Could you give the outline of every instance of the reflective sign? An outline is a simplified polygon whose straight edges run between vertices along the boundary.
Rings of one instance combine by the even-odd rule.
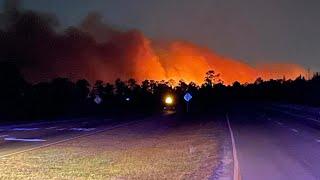
[[[188,102],[192,99],[192,95],[190,93],[186,93],[184,97],[184,100]]]
[[[101,104],[102,100],[97,94],[94,100],[95,103],[97,104]]]

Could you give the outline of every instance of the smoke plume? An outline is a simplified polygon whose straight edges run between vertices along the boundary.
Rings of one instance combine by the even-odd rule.
[[[99,14],[93,13],[89,14],[78,27],[70,27],[63,31],[57,30],[58,22],[54,16],[46,14],[29,11],[18,11],[10,12],[6,12],[0,15],[1,24],[0,37],[0,61],[8,61],[15,64],[20,67],[27,79],[34,82],[48,80],[60,76],[71,78],[73,80],[85,78],[92,82],[96,80],[113,81],[117,78],[125,79],[134,78],[140,81],[147,79],[160,80],[168,80],[172,79],[176,81],[182,80],[189,82],[203,83],[205,74],[208,70],[213,70],[220,75],[225,84],[230,84],[237,80],[242,83],[253,82],[259,77],[266,79],[276,79],[286,77],[287,79],[294,78],[300,75],[305,75],[305,69],[296,64],[273,64],[267,63],[254,65],[249,65],[240,60],[233,59],[221,56],[217,53],[204,47],[198,46],[189,42],[181,41],[175,41],[160,45],[161,44],[147,37],[138,30],[121,30],[114,27],[103,22],[102,18]],[[7,13],[11,13],[9,17]]]

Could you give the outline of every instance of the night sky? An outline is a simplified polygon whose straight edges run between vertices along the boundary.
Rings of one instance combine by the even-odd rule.
[[[276,61],[297,63],[315,70],[320,70],[320,46],[318,45],[319,39],[320,25],[319,21],[320,15],[320,1],[316,0],[300,1],[302,0],[257,0],[202,0],[198,1],[190,0],[101,0],[72,0],[68,1],[62,0],[29,0],[23,2],[24,8],[53,13],[59,18],[60,22],[63,26],[78,24],[89,12],[94,11],[100,12],[108,22],[122,28],[136,28],[141,30],[147,35],[153,38],[170,39],[182,39],[190,41],[209,48],[226,56],[245,60],[249,62],[260,61]]]

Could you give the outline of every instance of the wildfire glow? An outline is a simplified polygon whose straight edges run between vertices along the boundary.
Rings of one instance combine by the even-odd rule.
[[[168,80],[172,79],[176,82],[183,80],[187,82],[195,82],[199,84],[203,83],[205,74],[209,70],[213,70],[220,75],[221,80],[226,84],[231,84],[236,81],[243,83],[250,83],[255,81],[259,76],[266,80],[271,79],[281,79],[285,77],[288,79],[293,79],[301,75],[305,75],[306,73],[305,69],[295,64],[280,64],[282,63],[274,64],[268,63],[255,65],[255,66],[247,64],[242,61],[224,57],[219,55],[216,53],[205,48],[200,47],[187,42],[178,41],[172,42],[168,45],[164,47],[160,47],[158,46],[152,47],[150,40],[142,36],[143,41],[142,46],[136,57],[135,76],[138,80],[143,80],[147,78],[159,80]]]
[[[253,83],[259,76],[266,80],[271,79],[281,79],[284,77],[287,79],[293,79],[301,75],[305,76],[306,70],[300,66],[295,64],[274,64],[268,63],[252,65],[247,64],[242,61],[221,56],[217,53],[206,48],[195,45],[189,42],[179,41],[173,41],[164,45],[146,38],[140,31],[129,31],[120,33],[111,37],[106,44],[97,44],[96,46],[79,51],[75,55],[71,54],[67,54],[66,59],[68,60],[60,61],[54,59],[46,61],[46,64],[40,69],[25,69],[25,74],[29,79],[34,80],[40,77],[49,79],[59,76],[67,77],[75,80],[85,78],[93,83],[97,80],[101,80],[111,82],[118,78],[125,79],[133,78],[140,82],[144,80],[173,80],[176,84],[181,80],[188,82],[194,82],[198,84],[203,84],[206,71],[213,70],[220,75],[220,79],[227,85],[231,84],[236,81],[243,83]],[[65,55],[58,55],[64,58]],[[91,50],[97,47],[99,49]]]

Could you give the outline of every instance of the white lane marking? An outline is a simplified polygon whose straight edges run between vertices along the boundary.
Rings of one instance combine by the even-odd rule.
[[[8,137],[10,135],[0,135],[0,138],[4,137]]]
[[[32,131],[39,130],[39,128],[14,128],[11,130],[16,131]]]
[[[280,121],[275,121],[278,125],[282,126],[284,124],[280,122],[278,122]]]
[[[295,132],[296,133],[300,132],[296,129],[292,128],[291,127],[291,131]]]
[[[15,141],[30,142],[43,142],[47,140],[39,139],[30,139],[18,138],[10,137],[8,138],[4,138],[5,141]]]
[[[238,160],[236,146],[235,141],[233,133],[230,122],[228,114],[226,114],[226,117],[229,130],[231,138],[233,153],[234,166],[232,167],[234,167],[233,172],[233,180],[241,180],[241,176],[240,171],[239,162]]]
[[[313,118],[306,118],[309,120],[314,121],[320,123],[320,121]]]
[[[50,124],[63,123],[72,122],[76,122],[87,119],[89,118],[75,118],[73,119],[66,120],[52,121],[45,121],[34,123],[18,124],[14,124],[6,126],[1,126],[1,128],[12,128],[17,127],[30,126],[34,126],[46,124]],[[104,119],[107,120],[112,120],[110,119]]]
[[[69,130],[76,131],[83,131],[87,132],[95,130],[97,128],[72,128]]]
[[[316,142],[320,143],[320,139],[316,139]]]
[[[283,112],[282,113],[290,115],[295,117],[302,118],[312,121],[319,123],[320,123],[320,121],[316,119],[307,117],[305,116],[300,115],[286,111],[282,111],[275,108],[266,108],[269,109],[274,110],[279,112]]]
[[[65,128],[61,128],[56,130],[61,131],[66,130],[66,128]]]
[[[81,135],[70,138],[69,138],[62,140],[51,143],[50,143],[43,145],[32,148],[27,149],[20,151],[15,152],[8,154],[0,156],[0,159],[15,155],[36,150],[43,148],[44,148],[58,144],[73,140],[81,138],[90,136],[104,132],[108,130],[113,130],[111,129],[119,128],[130,125],[131,124],[138,123],[142,121],[143,120],[137,121],[139,120],[127,123],[121,124],[120,124],[107,128],[97,131]]]
[[[45,129],[49,130],[52,129],[56,129],[58,127],[49,127]]]

